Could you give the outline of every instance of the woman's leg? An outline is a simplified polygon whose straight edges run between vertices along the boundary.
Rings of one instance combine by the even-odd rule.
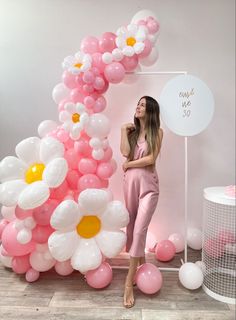
[[[124,300],[124,306],[128,308],[133,307],[134,303],[133,284],[134,279],[137,268],[140,258],[138,257],[130,257],[130,263],[128,272],[125,283]]]

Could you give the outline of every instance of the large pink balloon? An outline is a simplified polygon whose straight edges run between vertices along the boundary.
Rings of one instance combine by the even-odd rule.
[[[32,231],[32,239],[36,242],[41,244],[47,242],[50,235],[55,231],[52,227],[48,225],[49,226],[43,226],[37,225]]]
[[[88,37],[83,38],[81,42],[81,50],[85,53],[87,53],[92,54],[97,52],[99,48],[98,41],[99,40],[95,37],[91,36],[86,36]]]
[[[131,57],[129,57],[125,56],[121,61],[121,62],[124,67],[126,71],[131,71],[135,70],[138,64],[138,56],[136,54]]]
[[[27,272],[31,267],[29,260],[29,255],[30,254],[22,256],[16,257],[15,256],[12,260],[12,268],[15,273],[19,274],[23,274]]]
[[[125,75],[125,71],[124,67],[121,63],[117,62],[112,62],[112,63],[106,66],[104,70],[104,73],[106,80],[112,83],[118,83],[122,81]]]
[[[77,141],[75,141],[74,148],[77,153],[81,156],[86,157],[91,157],[92,150],[89,144],[89,142],[90,138],[82,137]]]
[[[15,221],[12,221],[7,225],[3,231],[2,236],[2,244],[4,248],[8,253],[11,256],[19,256],[26,255],[33,251],[35,248],[35,244],[32,240],[26,244],[21,244],[17,241],[17,237],[18,231],[15,227]]]
[[[38,280],[39,276],[40,276],[40,272],[35,270],[36,269],[30,268],[26,273],[25,277],[27,282],[33,282],[37,280]]]
[[[162,261],[170,261],[174,256],[176,252],[176,250],[174,244],[169,240],[161,240],[157,245],[155,250],[156,258],[157,260]]]
[[[82,158],[79,163],[79,171],[83,174],[95,173],[97,168],[97,164],[96,160],[89,158]]]
[[[100,189],[102,185],[100,179],[94,174],[85,174],[87,175],[83,175],[79,180],[78,187],[78,189],[82,191],[89,188],[95,188]]]
[[[66,180],[68,184],[69,187],[74,190],[75,189],[77,189],[78,181],[81,176],[78,171],[79,170],[69,170],[67,174]]]
[[[71,274],[74,270],[71,265],[70,260],[65,261],[61,262],[57,261],[54,267],[56,271],[59,275],[66,276]]]
[[[79,162],[80,158],[79,158],[78,154],[74,148],[73,148],[66,150],[64,156],[68,164],[69,169],[77,169],[78,167]]]
[[[113,173],[113,169],[112,165],[108,162],[103,162],[99,164],[97,168],[97,176],[102,179],[107,179],[111,177]]]
[[[112,51],[116,46],[115,42],[116,36],[114,33],[108,32],[104,32],[106,33],[103,33],[99,41],[99,48],[102,53],[107,52],[112,52]]]
[[[50,194],[50,198],[54,199],[61,200],[64,198],[68,191],[69,190],[67,181],[65,179],[64,181],[58,188],[52,189]]]
[[[111,267],[107,262],[103,262],[97,269],[88,271],[86,274],[86,278],[87,282],[90,286],[94,288],[99,289],[103,288],[107,286],[111,283],[112,277],[112,271]]]
[[[46,225],[50,224],[50,219],[53,212],[58,205],[59,203],[59,201],[55,199],[48,199],[44,204],[39,207],[35,208],[33,211],[33,217],[37,223],[37,224],[45,226]]]
[[[154,265],[150,263],[145,263],[138,268],[135,279],[138,287],[141,291],[147,294],[153,294],[160,290],[161,287],[163,282],[161,273],[158,268]]]

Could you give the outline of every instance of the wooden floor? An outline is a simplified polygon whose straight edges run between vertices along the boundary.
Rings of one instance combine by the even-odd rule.
[[[83,276],[79,272],[75,272],[67,277],[60,276],[53,270],[41,274],[40,278],[37,282],[29,284],[25,281],[24,276],[18,276],[9,269],[0,266],[0,320],[26,320],[30,319],[51,320],[93,320],[97,319],[122,320],[140,319],[147,320],[198,320],[202,319],[207,320],[222,320],[235,319],[235,311],[234,306],[225,304],[212,299],[200,289],[194,291],[190,291],[182,287],[178,279],[178,272],[162,271],[163,279],[163,286],[159,293],[150,296],[144,294],[135,287],[136,303],[132,309],[126,309],[122,306],[124,281],[127,270],[121,269],[113,268],[113,279],[111,284],[106,289],[100,290],[96,290],[89,287],[86,283]],[[124,266],[128,265],[127,256],[123,255],[109,261],[114,266]],[[180,254],[170,263],[161,265],[167,267],[179,267],[181,255]],[[193,262],[199,259],[199,253],[190,250],[188,260]],[[147,255],[148,261],[157,264],[152,253]]]

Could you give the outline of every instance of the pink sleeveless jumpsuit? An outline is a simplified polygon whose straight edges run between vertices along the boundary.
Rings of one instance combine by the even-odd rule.
[[[129,213],[130,220],[127,229],[127,236],[126,251],[129,252],[131,257],[145,257],[145,247],[147,231],[150,222],[158,201],[159,193],[159,182],[156,170],[152,167],[144,167],[142,168],[131,168],[127,170],[124,175],[124,196],[127,209]],[[141,158],[147,154],[147,142],[146,140],[137,143],[134,155],[134,160]]]

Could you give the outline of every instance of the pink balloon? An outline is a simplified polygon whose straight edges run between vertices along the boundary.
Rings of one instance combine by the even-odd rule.
[[[110,265],[106,262],[103,262],[97,269],[88,271],[86,274],[86,279],[88,284],[93,288],[99,289],[103,288],[107,286],[111,283],[112,277],[112,269]]]
[[[58,105],[58,110],[59,112],[64,110],[64,105],[69,102],[71,102],[71,100],[67,99],[63,99]]]
[[[156,258],[157,260],[162,261],[170,261],[174,256],[176,252],[175,246],[174,245],[171,241],[167,240],[161,240],[157,245],[155,250]]]
[[[36,242],[41,244],[47,242],[50,235],[55,231],[52,227],[48,225],[48,226],[37,225],[32,231],[32,239]]]
[[[88,96],[84,98],[84,105],[87,106],[85,107],[89,109],[93,108],[93,107],[95,103],[95,99],[93,97],[89,96]]]
[[[150,53],[152,49],[152,42],[151,44],[150,40],[147,39],[145,40],[144,41],[145,46],[143,51],[138,55],[139,58],[143,58],[148,56]]]
[[[74,148],[74,139],[73,141],[70,137],[65,143],[64,141],[64,145],[66,150]]]
[[[102,60],[102,54],[98,52],[97,52],[93,54],[92,57],[92,63],[93,67],[95,67],[102,72],[103,72],[106,65]]]
[[[91,157],[92,150],[89,144],[89,138],[82,137],[77,141],[75,141],[74,148],[76,152],[80,155],[84,157]]]
[[[135,70],[138,64],[138,56],[136,54],[131,57],[129,57],[125,56],[121,61],[121,62],[124,67],[126,71],[131,71]]]
[[[112,83],[118,83],[122,81],[125,75],[125,70],[122,64],[118,62],[112,62],[112,63],[106,66],[104,70],[104,73],[106,80]]]
[[[102,94],[106,92],[108,90],[109,86],[109,85],[108,81],[104,78],[105,84],[103,88],[98,90],[97,91],[98,94]]]
[[[64,180],[64,181],[58,188],[52,189],[50,194],[50,198],[60,200],[62,200],[67,193],[68,191],[68,184],[66,180]]]
[[[81,42],[81,50],[85,53],[87,53],[92,54],[97,52],[98,50],[99,52],[98,39],[96,37],[90,36],[86,36],[88,37],[83,38]]]
[[[18,231],[15,227],[15,221],[11,221],[4,229],[2,235],[2,244],[4,248],[8,253],[11,256],[21,256],[26,255],[33,251],[35,248],[35,244],[32,240],[26,244],[21,244],[17,241],[17,237]]]
[[[94,174],[85,174],[79,179],[78,188],[82,191],[89,188],[97,188],[97,189],[101,188],[101,182],[99,178]]]
[[[103,159],[100,161],[105,162],[109,162],[107,161],[111,160],[113,153],[113,152],[110,146],[105,150]]]
[[[68,141],[69,137],[69,133],[63,129],[61,129],[63,128],[59,129],[56,135],[58,140],[62,143],[66,143],[64,142]]]
[[[101,188],[108,188],[109,184],[109,180],[104,179],[100,179],[101,181]]]
[[[65,261],[61,262],[57,261],[54,267],[56,271],[59,275],[66,276],[71,274],[74,270],[71,265],[70,260]]]
[[[100,52],[104,53],[105,52],[112,52],[112,50],[116,47],[115,38],[116,40],[116,35],[114,33],[110,32],[106,32],[104,33],[103,33],[99,41],[99,46]]]
[[[105,84],[105,82],[103,78],[99,76],[98,75],[95,79],[94,84],[93,83],[94,88],[98,90],[102,90],[104,88]]]
[[[13,257],[12,262],[12,268],[15,273],[19,274],[23,274],[27,272],[31,267],[29,260],[29,255],[23,255],[25,256]]]
[[[55,199],[48,199],[44,204],[38,207],[33,210],[33,217],[37,224],[45,226],[50,224],[50,219],[53,212],[59,204],[59,201]]]
[[[9,222],[5,219],[2,219],[0,222],[0,239],[1,239],[3,231]]]
[[[77,189],[78,181],[81,176],[77,170],[69,170],[67,174],[66,181],[67,179],[68,185],[72,190]]]
[[[21,208],[17,205],[15,211],[15,215],[18,219],[22,220],[28,217],[32,216],[33,210],[25,210]]]
[[[160,27],[160,24],[154,19],[148,19],[147,23],[146,25],[150,34],[153,34],[159,31]]]
[[[79,171],[83,174],[95,173],[97,168],[97,164],[96,160],[89,158],[82,158],[79,163]]]
[[[106,179],[110,178],[113,173],[113,169],[111,164],[108,162],[103,162],[99,164],[97,168],[97,172],[96,172],[98,177],[102,179]]]
[[[38,281],[38,279],[40,275],[39,271],[37,271],[32,268],[30,268],[26,273],[25,277],[27,282],[35,282],[37,279]]]
[[[77,85],[76,78],[76,76],[72,74],[66,70],[66,71],[63,72],[62,76],[62,80],[65,85],[66,86],[70,89],[74,89]]]
[[[231,243],[235,243],[236,241],[236,239],[234,233],[228,230],[222,230],[218,233],[218,237],[219,241],[223,243],[224,244]]]
[[[93,109],[94,113],[102,112],[106,107],[106,99],[102,96],[100,96],[96,101],[94,106]]]
[[[217,239],[215,238],[211,238],[207,240],[206,240],[204,244],[203,250],[206,252],[209,257],[214,258],[219,258],[223,255],[224,251],[224,244]]]
[[[84,84],[82,88],[83,88],[83,90],[86,94],[90,94],[94,92],[94,88],[93,85],[89,84]]]
[[[70,93],[70,97],[72,101],[72,102],[76,103],[79,102],[83,102],[83,101],[85,97],[85,95],[77,88],[73,89],[72,89]]]
[[[92,71],[88,70],[90,71],[85,71],[83,75],[83,81],[88,84],[92,84],[95,80],[95,77]]]
[[[67,150],[66,149],[64,156],[68,164],[69,169],[76,169],[78,168],[79,160],[80,160],[78,154],[74,148],[72,148]]]
[[[138,269],[135,277],[138,288],[143,292],[147,294],[153,294],[160,290],[162,286],[163,281],[161,273],[158,268],[154,265],[150,263],[146,263],[142,265],[138,268]]]

